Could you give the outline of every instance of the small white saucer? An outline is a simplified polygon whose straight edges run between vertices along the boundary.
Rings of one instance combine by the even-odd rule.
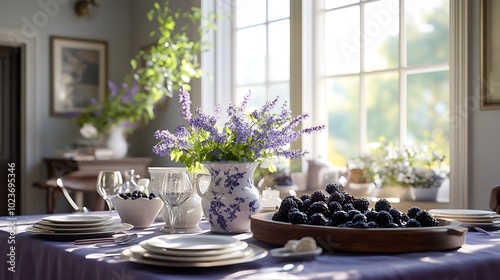
[[[317,256],[321,254],[323,250],[320,246],[315,250],[311,251],[299,252],[294,252],[287,249],[283,247],[279,248],[278,248],[270,250],[270,255],[276,258],[289,259],[299,259],[312,258]]]

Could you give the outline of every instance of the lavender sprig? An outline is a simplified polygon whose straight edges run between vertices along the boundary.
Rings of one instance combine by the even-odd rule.
[[[305,156],[307,151],[300,149],[290,149],[290,144],[298,139],[303,135],[317,133],[325,129],[325,125],[321,125],[295,130],[299,123],[305,120],[310,115],[304,114],[293,117],[285,101],[279,114],[271,112],[278,102],[278,98],[267,102],[259,109],[247,114],[245,109],[249,102],[251,94],[250,90],[239,105],[230,103],[226,111],[227,117],[223,126],[217,125],[220,119],[221,109],[219,105],[215,108],[213,115],[206,114],[199,109],[195,109],[195,117],[191,113],[191,101],[189,93],[181,88],[179,96],[182,117],[187,121],[187,126],[180,125],[176,128],[175,133],[171,133],[167,130],[157,130],[153,136],[160,141],[153,148],[153,152],[161,156],[170,156],[172,160],[183,163],[192,171],[199,169],[204,161],[228,161],[245,162],[254,161],[259,162],[268,161],[275,157],[281,157],[291,159]]]

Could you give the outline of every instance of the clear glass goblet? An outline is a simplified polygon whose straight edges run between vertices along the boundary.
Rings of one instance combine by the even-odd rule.
[[[107,204],[109,209],[110,215],[112,214],[113,204],[112,206],[111,198],[117,194],[120,186],[123,184],[123,179],[122,175],[120,171],[100,171],[98,176],[97,183],[97,191],[100,196],[105,200]]]
[[[155,185],[155,192],[163,201],[169,214],[170,230],[170,234],[182,233],[176,229],[175,226],[179,213],[180,206],[189,198],[192,192],[192,185],[187,173],[180,171],[173,171],[164,173],[160,182]]]

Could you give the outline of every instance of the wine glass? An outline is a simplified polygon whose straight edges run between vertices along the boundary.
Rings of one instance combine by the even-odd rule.
[[[189,198],[192,192],[192,185],[186,172],[178,171],[173,171],[164,173],[160,182],[155,185],[155,191],[159,197],[163,200],[169,215],[170,229],[170,234],[180,233],[175,227],[176,222],[179,215],[179,209],[182,204]]]
[[[120,171],[100,171],[98,176],[97,185],[97,191],[100,196],[105,200],[108,206],[111,216],[113,206],[111,200],[112,197],[117,193],[119,188],[123,183],[123,179],[122,175]]]

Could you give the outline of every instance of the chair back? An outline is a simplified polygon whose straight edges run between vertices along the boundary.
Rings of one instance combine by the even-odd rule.
[[[497,213],[500,214],[500,184],[492,189],[490,196],[490,208]]]

